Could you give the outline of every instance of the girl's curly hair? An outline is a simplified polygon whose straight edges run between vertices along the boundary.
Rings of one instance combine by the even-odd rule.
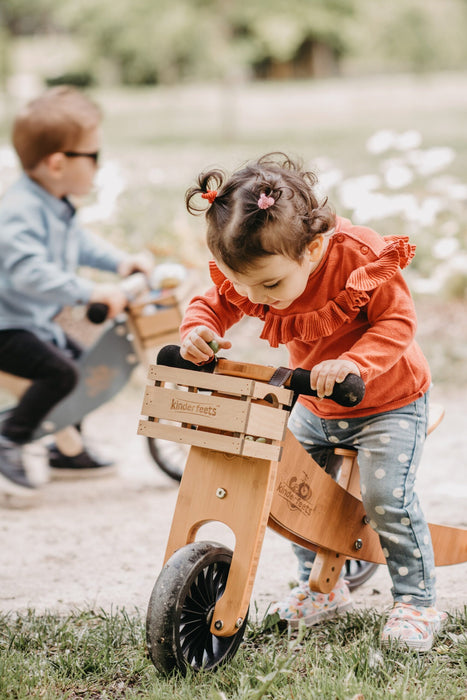
[[[335,216],[327,202],[327,197],[321,203],[313,191],[318,181],[315,174],[304,169],[301,163],[280,152],[273,152],[247,164],[230,176],[221,170],[213,169],[199,175],[197,185],[188,189],[185,196],[186,207],[193,216],[205,212],[207,224],[207,244],[214,258],[222,262],[233,271],[241,272],[253,264],[256,259],[271,255],[282,255],[299,262],[307,247],[317,235],[331,230],[335,224]],[[196,197],[214,190],[218,192],[208,209],[197,204]],[[274,198],[274,204],[262,209],[258,204],[261,194]]]

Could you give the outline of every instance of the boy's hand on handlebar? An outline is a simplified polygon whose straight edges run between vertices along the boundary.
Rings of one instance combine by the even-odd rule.
[[[210,361],[214,357],[215,353],[209,345],[212,341],[216,341],[219,349],[226,349],[231,347],[231,342],[221,339],[210,329],[204,326],[199,326],[189,332],[182,343],[180,349],[180,354],[182,358],[195,364],[200,364]]]
[[[118,284],[104,283],[95,283],[89,302],[90,305],[95,303],[108,305],[108,318],[113,318],[124,310],[127,304],[127,297],[122,288]]]
[[[128,255],[121,261],[118,267],[118,274],[123,277],[126,277],[135,272],[141,272],[148,276],[151,274],[154,268],[155,264],[153,257],[148,253],[143,252],[138,254]]]
[[[310,382],[311,388],[317,392],[318,398],[324,398],[331,395],[333,391],[335,383],[341,383],[346,378],[348,374],[354,374],[360,377],[360,371],[356,364],[349,360],[342,360],[336,359],[334,360],[326,360],[314,366],[310,373]]]

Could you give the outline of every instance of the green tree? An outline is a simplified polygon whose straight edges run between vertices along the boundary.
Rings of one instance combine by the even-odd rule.
[[[328,61],[323,70],[335,68],[343,57],[352,56],[357,70],[431,70],[464,67],[467,59],[467,46],[464,39],[467,28],[467,0],[394,0],[388,4],[369,0],[182,0],[59,0],[0,0],[0,20],[10,35],[60,31],[73,33],[85,48],[88,65],[79,65],[79,70],[85,72],[87,68],[99,76],[99,67],[110,63],[123,83],[134,84],[171,83],[186,79],[228,79],[237,74],[278,77],[310,76],[319,61]]]
[[[148,0],[83,0],[79,3],[64,2],[59,13],[60,20],[81,36],[87,37],[94,55],[112,59],[118,67],[124,83],[169,82],[189,77],[221,78],[238,69],[244,69],[267,58],[282,61],[290,60],[307,39],[313,38],[328,44],[340,53],[346,51],[342,23],[352,15],[354,0],[263,0],[255,2],[244,0],[232,2],[225,0]]]
[[[20,0],[0,0],[0,25],[12,35],[25,34],[31,34],[39,32],[44,32],[51,29],[53,25],[53,17],[56,6],[55,0]]]
[[[6,86],[11,67],[11,40],[14,35],[29,34],[46,31],[52,27],[53,8],[54,4],[53,0],[36,0],[33,4],[28,0],[0,0],[0,89],[6,96]]]
[[[467,0],[394,0],[390,3],[378,3],[373,0],[357,0],[354,29],[351,39],[353,45],[352,53],[361,60],[366,60],[369,66],[375,65],[376,69],[394,70],[425,71],[465,67],[467,59],[467,46],[465,40],[467,28]]]

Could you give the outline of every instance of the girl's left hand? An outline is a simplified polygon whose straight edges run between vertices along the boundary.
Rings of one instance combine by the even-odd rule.
[[[311,388],[317,392],[318,398],[324,398],[331,395],[333,391],[335,383],[341,383],[348,375],[352,373],[360,377],[360,371],[356,364],[349,360],[339,359],[333,360],[326,360],[314,366],[310,373],[310,382]]]

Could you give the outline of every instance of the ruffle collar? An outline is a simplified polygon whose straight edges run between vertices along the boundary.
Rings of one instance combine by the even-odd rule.
[[[347,280],[345,286],[334,298],[329,300],[320,309],[284,316],[265,305],[251,303],[248,298],[237,293],[233,285],[218,268],[214,261],[210,261],[210,275],[220,294],[237,307],[246,315],[257,317],[265,322],[260,338],[268,340],[272,348],[299,338],[303,342],[311,342],[333,334],[340,326],[353,320],[370,299],[369,292],[375,289],[395,275],[398,269],[404,269],[415,255],[415,246],[410,244],[408,237],[396,236],[388,236],[383,238],[386,243],[375,260],[352,271]],[[306,289],[303,294],[308,294]]]
[[[401,236],[387,236],[382,238],[386,243],[376,260],[354,270],[350,275],[346,284],[346,288],[357,289],[363,291],[368,291],[374,289],[394,276],[398,269],[404,269],[411,261],[415,254],[416,246],[409,243],[409,238]]]

